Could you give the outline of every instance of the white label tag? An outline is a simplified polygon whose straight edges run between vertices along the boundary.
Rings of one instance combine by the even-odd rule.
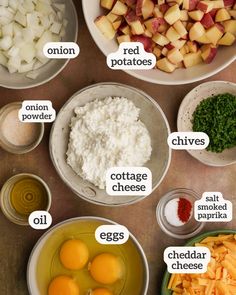
[[[148,168],[144,167],[113,167],[108,170],[106,176],[106,190],[107,194],[114,196],[118,195],[119,196],[123,195],[124,196],[143,196],[149,195],[152,191],[152,173]]]
[[[129,238],[129,233],[128,229],[124,226],[120,225],[102,225],[97,228],[95,232],[95,237],[98,243],[108,245],[106,244],[115,245],[119,245],[123,244],[127,242]]]
[[[204,273],[207,271],[207,267],[210,260],[211,255],[210,250],[206,247],[201,247],[203,246],[197,247],[190,246],[186,247],[169,247],[165,249],[164,254],[164,260],[167,265],[168,271],[170,273],[184,273],[189,274]]]
[[[148,70],[154,68],[156,64],[156,57],[154,54],[146,52],[142,43],[138,42],[122,42],[119,46],[119,48],[117,52],[112,53],[107,56],[107,63],[108,67],[114,70]]]
[[[194,216],[197,221],[202,222],[230,222],[232,219],[232,203],[229,201],[224,199],[222,193],[218,192],[204,192],[201,199],[197,201],[195,201],[194,208]]]
[[[31,227],[35,229],[40,230],[46,229],[50,227],[52,223],[52,218],[49,212],[45,211],[35,211],[31,213],[28,219],[28,221]]]
[[[202,150],[206,148],[209,144],[209,138],[207,134],[203,132],[174,132],[169,135],[168,139],[168,143],[169,147],[175,150]]]
[[[49,42],[47,43],[46,43],[43,49],[43,53],[47,58],[52,59],[71,59],[75,58],[79,55],[80,51],[79,45],[74,42]]]
[[[22,102],[22,107],[19,111],[18,115],[21,122],[30,123],[38,123],[42,122],[49,123],[54,121],[56,116],[56,113],[52,105],[52,102],[48,100],[27,100]]]

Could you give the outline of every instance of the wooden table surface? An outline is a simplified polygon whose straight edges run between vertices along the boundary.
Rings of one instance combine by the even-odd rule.
[[[49,134],[51,125],[47,124],[44,138],[40,146],[32,152],[25,155],[11,155],[0,148],[0,188],[10,176],[23,172],[34,173],[46,180],[52,192],[53,200],[51,212],[54,224],[72,217],[91,215],[105,217],[125,225],[138,239],[145,251],[150,266],[150,283],[148,295],[161,295],[160,287],[165,267],[163,260],[163,252],[166,247],[176,245],[183,245],[185,241],[178,240],[169,237],[162,232],[157,224],[155,214],[156,206],[162,195],[172,189],[182,187],[193,189],[200,193],[207,191],[221,191],[226,198],[232,201],[236,210],[236,203],[235,197],[236,189],[236,164],[223,168],[213,168],[205,166],[193,158],[185,151],[173,152],[171,166],[162,184],[146,199],[136,204],[120,208],[110,208],[94,205],[80,199],[61,181],[52,164],[49,155]],[[167,117],[172,131],[176,131],[176,119],[179,106],[183,98],[190,90],[202,82],[180,86],[164,86],[152,84],[138,80],[121,71],[113,71],[107,68],[104,56],[99,50],[93,41],[86,27],[82,12],[80,1],[76,1],[79,18],[79,34],[78,43],[81,49],[80,57],[71,61],[63,72],[49,83],[36,88],[25,90],[11,90],[0,88],[0,108],[8,103],[28,99],[48,99],[52,101],[54,108],[58,111],[71,95],[83,87],[99,82],[110,81],[124,83],[141,89],[153,97],[160,105]],[[0,212],[0,295],[28,295],[26,280],[26,274],[27,260],[34,245],[43,232],[34,230],[29,227],[18,226],[10,222]],[[223,80],[236,82],[236,62],[223,71],[207,80]],[[236,229],[236,219],[226,224],[208,224],[205,229],[227,228]]]

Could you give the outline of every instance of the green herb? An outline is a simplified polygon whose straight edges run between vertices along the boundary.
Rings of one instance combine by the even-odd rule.
[[[193,115],[193,131],[198,132],[205,132],[209,136],[210,142],[206,150],[219,153],[228,148],[236,147],[236,96],[228,93],[223,93],[225,94],[220,94],[204,99],[197,107]]]

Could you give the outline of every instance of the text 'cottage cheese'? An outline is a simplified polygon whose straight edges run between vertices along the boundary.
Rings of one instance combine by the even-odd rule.
[[[71,129],[67,155],[67,162],[78,175],[92,183],[101,189],[105,188],[106,171],[112,167],[143,166],[150,158],[152,150],[150,136],[146,127],[139,119],[139,115],[140,109],[135,106],[130,100],[122,97],[108,97],[102,100],[98,100],[88,103],[84,106],[75,108],[75,116],[71,121]]]

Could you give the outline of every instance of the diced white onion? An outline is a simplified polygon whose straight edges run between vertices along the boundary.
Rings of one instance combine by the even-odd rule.
[[[65,4],[58,3],[54,3],[50,0],[0,0],[0,65],[6,67],[10,73],[27,73],[26,77],[33,79],[37,78],[39,73],[38,70],[50,60],[44,56],[43,51],[44,45],[49,42],[60,42],[65,35],[66,30],[65,29],[68,22],[64,17],[65,9],[66,8]]]

